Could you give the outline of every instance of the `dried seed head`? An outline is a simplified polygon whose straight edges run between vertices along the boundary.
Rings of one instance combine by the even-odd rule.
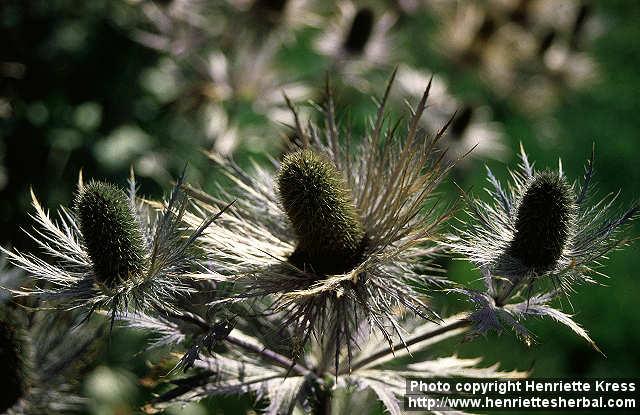
[[[334,274],[347,272],[360,261],[365,242],[365,231],[349,190],[344,178],[330,160],[309,150],[302,150],[285,156],[278,177],[278,189],[283,207],[293,225],[298,241],[296,250],[289,259],[297,266],[311,268],[317,273]]]
[[[2,367],[0,382],[3,385],[0,388],[0,413],[3,413],[14,405],[25,394],[27,386],[27,380],[23,344],[20,340],[17,330],[9,322],[0,320],[0,360]]]
[[[146,265],[143,235],[138,222],[134,216],[127,196],[123,191],[112,185],[101,182],[92,182],[82,188],[76,200],[76,210],[85,244],[92,262],[96,280],[100,283],[110,288],[115,286],[119,282],[141,275],[144,271]]]
[[[364,7],[358,10],[358,11],[354,17],[348,34],[344,43],[344,47],[348,52],[356,54],[362,53],[372,33],[374,24],[374,12],[369,8]]]
[[[536,175],[527,188],[518,206],[515,227],[516,232],[509,248],[509,253],[535,272],[543,272],[553,267],[562,254],[570,235],[571,229],[574,222],[576,210],[573,191],[565,179],[553,172],[544,172]]]

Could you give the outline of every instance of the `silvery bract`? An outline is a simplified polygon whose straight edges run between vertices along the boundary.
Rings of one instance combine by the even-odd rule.
[[[477,309],[469,316],[480,333],[506,326],[513,329],[529,343],[533,337],[520,321],[529,316],[547,316],[567,326],[595,346],[585,331],[566,314],[552,307],[551,303],[554,299],[570,293],[576,284],[595,282],[594,277],[600,274],[597,269],[610,251],[629,241],[620,233],[638,214],[640,207],[636,204],[618,214],[614,204],[618,195],[610,195],[594,203],[590,202],[593,173],[593,157],[588,161],[583,179],[579,182],[571,182],[565,177],[561,163],[557,171],[536,171],[521,147],[521,163],[518,170],[511,173],[512,182],[505,189],[490,170],[486,170],[491,187],[487,191],[492,200],[488,203],[467,195],[469,221],[447,244],[476,264],[484,278],[485,291],[476,291],[464,288],[455,290],[465,294]]]

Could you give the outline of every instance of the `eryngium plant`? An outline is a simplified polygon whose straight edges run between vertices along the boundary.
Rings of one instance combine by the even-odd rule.
[[[450,167],[434,149],[444,130],[429,138],[418,130],[418,122],[426,106],[429,86],[413,112],[405,132],[401,133],[398,124],[386,125],[384,112],[391,81],[370,128],[361,141],[352,142],[348,134],[338,131],[330,92],[325,111],[325,129],[311,125],[306,131],[298,122],[295,129],[300,142],[284,159],[275,173],[259,167],[252,173],[244,172],[231,161],[219,161],[225,173],[237,186],[233,193],[238,202],[232,211],[223,214],[203,235],[204,247],[216,266],[211,272],[211,279],[231,284],[231,292],[218,299],[217,304],[247,301],[264,310],[284,313],[281,327],[294,326],[294,348],[301,349],[313,333],[333,344],[337,365],[342,345],[347,344],[349,361],[356,328],[363,320],[379,331],[392,345],[394,335],[403,336],[396,321],[398,310],[405,310],[427,319],[436,319],[438,315],[427,305],[426,287],[444,284],[428,261],[436,249],[432,241],[438,227],[448,216],[448,211],[437,215],[433,193]],[[194,190],[205,216],[216,210],[217,199]],[[185,219],[194,226],[202,221],[199,216],[186,215]]]
[[[493,188],[487,190],[492,199],[491,204],[466,195],[470,222],[448,243],[452,248],[465,256],[478,266],[484,278],[485,290],[481,292],[459,288],[475,305],[476,311],[469,315],[479,333],[494,329],[499,330],[504,326],[510,327],[528,342],[532,340],[531,334],[519,321],[529,316],[547,316],[569,327],[596,347],[584,329],[574,322],[570,316],[552,307],[550,303],[559,296],[566,295],[579,283],[593,283],[595,275],[600,274],[596,269],[610,251],[628,242],[620,233],[638,214],[640,207],[637,203],[618,214],[613,206],[617,196],[608,196],[594,203],[590,202],[593,168],[593,155],[588,162],[582,182],[570,182],[565,176],[560,162],[558,171],[535,171],[522,147],[519,170],[511,172],[512,182],[505,190],[489,169],[487,177]]]
[[[74,210],[60,209],[57,222],[53,221],[32,192],[32,202],[36,212],[33,216],[37,224],[29,235],[49,257],[45,260],[34,254],[2,249],[13,264],[41,283],[32,288],[12,289],[13,294],[35,296],[67,309],[84,308],[90,312],[99,309],[109,310],[112,315],[129,308],[139,310],[144,308],[167,309],[177,299],[195,291],[190,277],[201,270],[196,242],[202,231],[216,218],[215,214],[207,217],[191,233],[184,230],[182,219],[190,202],[181,190],[182,178],[178,182],[160,212],[136,196],[136,185],[132,174],[128,194],[113,185],[95,181],[85,184],[80,178]]]
[[[269,317],[244,317],[238,320],[233,333],[220,354],[204,356],[193,362],[196,372],[172,379],[173,386],[156,397],[145,409],[151,414],[172,405],[189,403],[209,397],[252,393],[258,401],[256,405],[264,414],[275,415],[298,413],[325,414],[347,414],[339,410],[350,401],[356,401],[356,396],[372,392],[390,414],[401,414],[401,400],[406,391],[405,378],[459,377],[491,379],[522,378],[527,373],[515,371],[510,372],[498,371],[498,365],[478,368],[481,358],[464,359],[454,356],[428,358],[416,363],[408,358],[410,353],[431,352],[441,342],[463,335],[469,328],[463,315],[455,315],[436,323],[409,317],[400,320],[399,324],[407,331],[407,345],[399,342],[390,347],[383,335],[371,334],[367,323],[363,321],[354,332],[358,346],[351,365],[344,358],[339,366],[333,367],[334,354],[330,341],[313,343],[305,352],[299,363],[293,363],[294,356],[285,348],[296,336],[291,327],[277,328],[283,321]],[[183,343],[185,336],[184,330],[164,319],[147,317],[130,320],[130,324],[159,335],[158,341],[171,338]],[[366,413],[363,406],[356,406],[357,413]],[[341,353],[349,353],[343,348]]]

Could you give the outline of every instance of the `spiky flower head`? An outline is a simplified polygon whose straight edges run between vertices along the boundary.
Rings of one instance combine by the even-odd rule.
[[[154,203],[137,198],[135,180],[132,173],[129,194],[111,184],[96,181],[85,184],[80,177],[74,210],[60,209],[57,222],[53,221],[32,193],[33,206],[36,210],[34,233],[30,235],[39,245],[47,256],[43,259],[38,255],[2,249],[12,263],[41,283],[30,288],[9,290],[18,295],[39,297],[44,300],[55,302],[64,309],[83,308],[90,312],[102,308],[113,316],[127,309],[160,308],[167,307],[178,298],[189,295],[195,290],[192,277],[201,271],[199,261],[201,252],[194,247],[203,229],[215,219],[213,215],[204,220],[194,232],[185,232],[181,221],[190,201],[181,190],[181,177],[166,203]]]
[[[575,197],[573,190],[564,177],[552,172],[544,172],[534,175],[526,187],[517,207],[514,225],[514,235],[508,249],[508,254],[519,260],[523,266],[530,268],[532,272],[541,273],[553,267],[561,257],[573,229],[575,218]]]
[[[80,228],[87,251],[92,263],[96,281],[108,287],[112,287],[123,281],[139,278],[144,274],[146,266],[145,243],[139,222],[135,217],[134,209],[127,195],[120,189],[110,184],[93,180],[87,185],[82,187],[78,194],[75,207]]]
[[[365,242],[365,231],[345,179],[332,162],[325,157],[311,150],[305,149],[286,155],[282,163],[277,179],[277,185],[281,203],[294,228],[297,239],[296,249],[290,257],[290,261],[302,270],[308,267],[318,273],[338,274],[349,270],[359,261],[364,249]]]
[[[429,137],[418,131],[418,121],[425,110],[429,87],[415,109],[404,135],[398,125],[388,125],[384,110],[391,82],[371,128],[361,140],[353,140],[337,127],[330,91],[325,110],[325,131],[313,126],[305,130],[296,122],[296,136],[301,139],[273,172],[257,166],[254,173],[245,172],[232,162],[214,157],[237,187],[233,194],[238,199],[235,207],[206,231],[203,240],[207,252],[219,267],[211,271],[211,279],[232,284],[233,290],[213,303],[250,302],[256,306],[284,314],[283,327],[292,326],[295,332],[293,348],[300,351],[315,332],[328,347],[335,347],[337,360],[343,345],[352,346],[355,327],[361,320],[379,330],[391,344],[400,331],[395,322],[396,315],[405,309],[423,318],[437,318],[427,303],[426,289],[444,283],[428,262],[437,249],[432,242],[439,224],[448,217],[448,211],[438,215],[432,196],[435,189],[451,166],[443,163],[440,155],[434,152],[435,144],[444,132]],[[192,188],[204,212],[209,212],[220,200]],[[186,220],[196,225],[202,218],[186,215]]]
[[[536,172],[521,146],[521,163],[518,171],[511,172],[512,182],[505,190],[489,169],[488,179],[492,187],[488,192],[493,199],[491,204],[467,195],[468,211],[471,221],[447,244],[477,265],[484,277],[485,291],[460,289],[477,307],[470,317],[474,322],[478,333],[509,326],[529,343],[533,335],[518,321],[530,316],[547,316],[569,327],[596,347],[584,329],[574,322],[569,315],[553,308],[550,304],[556,297],[569,294],[578,283],[592,283],[602,260],[612,250],[629,241],[620,232],[639,215],[640,206],[636,203],[620,214],[612,213],[616,197],[607,197],[594,204],[590,204],[590,188],[593,176],[593,155],[588,162],[582,182],[569,182],[563,173],[561,162],[557,172],[548,171]]]

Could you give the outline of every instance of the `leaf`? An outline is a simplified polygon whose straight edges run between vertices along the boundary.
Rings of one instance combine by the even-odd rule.
[[[269,405],[265,411],[265,415],[275,415],[290,414],[293,410],[299,392],[304,383],[305,379],[300,376],[295,377],[289,377],[285,379],[278,379],[268,382],[267,387],[268,394],[270,401]]]
[[[391,390],[386,384],[367,378],[360,378],[361,382],[373,390],[383,404],[387,412],[393,415],[401,415],[402,413],[401,409],[399,405],[399,401]]]
[[[585,329],[573,320],[571,315],[565,313],[541,302],[534,301],[533,297],[529,302],[529,304],[523,303],[518,304],[518,309],[524,314],[539,316],[547,316],[571,329],[576,334],[584,339],[597,351],[605,356],[605,355],[590,337]]]

